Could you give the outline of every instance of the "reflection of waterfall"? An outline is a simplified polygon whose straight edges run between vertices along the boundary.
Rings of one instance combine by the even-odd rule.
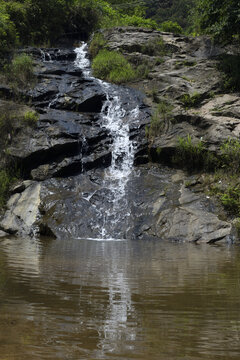
[[[98,345],[97,358],[105,358],[106,353],[117,353],[124,348],[130,350],[137,336],[136,331],[136,315],[134,307],[132,303],[132,292],[128,276],[129,256],[130,252],[127,243],[120,243],[116,247],[116,243],[110,243],[108,244],[103,244],[101,247],[102,258],[106,259],[102,274],[101,285],[108,293],[108,306],[102,323],[98,330],[99,336],[99,341]],[[100,244],[98,247],[98,252],[100,249]]]
[[[124,340],[124,343],[136,340],[136,328],[129,326],[129,317],[132,317],[134,310],[131,299],[131,290],[128,283],[127,278],[127,274],[124,272],[118,272],[118,266],[116,265],[109,269],[109,302],[108,313],[106,314],[106,318],[103,324],[99,330],[99,334],[100,340],[98,347],[100,348],[103,355],[107,352],[117,352],[121,347]]]
[[[92,228],[96,228],[101,239],[126,238],[123,232],[123,223],[126,230],[129,216],[130,217],[126,188],[127,183],[132,170],[134,159],[134,146],[132,141],[129,136],[129,123],[136,120],[139,114],[139,109],[137,104],[132,99],[128,99],[133,102],[132,108],[124,109],[119,93],[120,89],[103,81],[95,79],[100,85],[104,91],[107,99],[103,105],[101,113],[102,122],[102,126],[107,129],[112,140],[112,162],[110,167],[106,170],[102,187],[105,191],[102,197],[102,205],[96,205],[97,217],[92,224]],[[94,79],[90,74],[90,62],[87,56],[87,45],[83,43],[81,47],[77,48],[75,51],[77,55],[75,65],[81,68],[85,77],[89,79]],[[129,102],[127,105],[130,107]]]

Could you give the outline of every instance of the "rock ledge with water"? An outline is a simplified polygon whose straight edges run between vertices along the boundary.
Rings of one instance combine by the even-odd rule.
[[[154,58],[141,53],[142,45],[161,36],[173,51],[166,57],[164,63],[154,65],[147,79],[130,84],[131,88],[105,84],[91,76],[85,44],[77,49],[27,49],[35,58],[38,83],[34,89],[25,91],[24,95],[40,115],[36,129],[20,128],[8,147],[7,153],[23,171],[26,180],[14,188],[7,205],[7,210],[0,223],[0,228],[6,233],[81,238],[111,238],[130,239],[147,238],[212,243],[218,241],[231,241],[234,237],[234,230],[230,221],[218,219],[219,207],[204,195],[202,191],[186,188],[187,175],[161,165],[151,165],[149,154],[156,157],[156,149],[162,147],[165,160],[176,147],[178,136],[191,134],[193,140],[203,138],[210,150],[217,151],[221,139],[231,136],[239,136],[238,98],[236,94],[217,94],[220,78],[216,68],[216,57],[223,49],[213,48],[207,39],[196,39],[133,28],[118,28],[105,33],[109,48],[122,51],[132,61],[143,58],[154,63]],[[175,106],[174,122],[166,125],[162,135],[149,144],[145,136],[145,128],[150,122],[153,88],[157,98],[169,97]],[[180,99],[184,93],[193,93],[200,92],[202,101],[197,111],[183,109]],[[8,88],[2,86],[2,93],[11,98]],[[216,106],[221,107],[221,114],[212,111]],[[213,90],[217,95],[213,99],[208,96]],[[187,62],[192,66],[185,66]]]

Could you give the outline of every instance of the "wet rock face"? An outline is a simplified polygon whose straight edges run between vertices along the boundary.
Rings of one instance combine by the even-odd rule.
[[[150,30],[116,28],[105,33],[110,49],[123,51],[130,60],[139,61],[144,58],[154,64],[147,79],[130,84],[135,88],[145,91],[148,95],[144,103],[143,95],[136,90],[112,85],[111,101],[116,88],[124,113],[121,122],[128,124],[130,144],[134,149],[133,169],[124,185],[125,196],[121,197],[121,190],[113,176],[113,187],[108,178],[109,170],[113,162],[120,163],[124,158],[124,153],[114,158],[113,153],[114,134],[103,123],[103,116],[107,113],[109,105],[102,110],[107,98],[106,91],[98,80],[84,75],[84,70],[75,65],[76,54],[73,49],[26,49],[35,59],[38,82],[34,89],[20,92],[40,114],[36,129],[20,128],[8,148],[8,154],[22,168],[25,181],[12,189],[12,195],[7,205],[7,210],[0,223],[0,230],[13,234],[23,234],[70,238],[100,238],[110,234],[114,239],[164,239],[168,240],[212,243],[220,240],[231,241],[234,233],[231,223],[218,219],[216,206],[200,192],[187,188],[185,184],[188,179],[185,175],[167,167],[149,164],[149,154],[154,154],[159,146],[169,159],[176,148],[178,137],[192,134],[193,141],[203,137],[208,148],[217,152],[222,138],[230,136],[239,136],[239,123],[238,98],[234,95],[220,95],[210,99],[208,93],[218,88],[219,76],[215,66],[216,62],[212,57],[221,53],[222,49],[213,48],[208,40],[193,39]],[[151,112],[147,104],[153,105],[151,92],[154,88],[156,98],[168,97],[174,105],[173,122],[166,125],[162,134],[149,143],[145,135],[145,127],[150,124]],[[149,56],[141,53],[142,46],[147,42],[158,39],[161,35],[171,51],[164,59],[164,63],[156,65],[155,55]],[[184,109],[180,99],[183,93],[201,91],[201,102],[197,109]],[[12,97],[11,89],[0,85],[0,89],[6,97]],[[138,106],[137,118],[132,117],[133,103]]]
[[[31,130],[27,128],[21,130],[18,136],[14,138],[8,149],[8,154],[22,167],[24,176],[40,181],[53,177],[74,175],[90,169],[109,166],[111,162],[111,152],[110,148],[112,140],[107,130],[102,127],[101,110],[106,99],[106,94],[97,80],[84,77],[80,68],[75,65],[76,54],[73,49],[47,49],[43,50],[30,48],[26,50],[34,56],[37,66],[38,83],[35,88],[26,92],[25,96],[40,113],[37,127]],[[142,147],[146,148],[146,142],[143,135],[145,126],[149,121],[149,109],[142,104],[141,97],[133,91],[120,89],[123,104],[126,108],[129,98],[129,91],[143,109],[138,124],[131,123],[131,136],[136,139],[138,150],[138,162],[142,162],[140,154]]]
[[[43,50],[31,49],[26,49],[35,58],[38,82],[33,90],[19,90],[39,113],[39,119],[36,128],[23,127],[19,129],[17,136],[13,138],[7,150],[14,163],[21,167],[24,178],[34,180],[26,189],[24,183],[17,186],[7,205],[7,211],[0,225],[2,229],[13,234],[36,234],[37,229],[40,234],[48,236],[59,235],[97,237],[100,229],[96,229],[96,218],[100,216],[99,204],[106,200],[103,185],[104,169],[110,167],[112,160],[112,151],[113,135],[103,123],[103,117],[108,111],[109,104],[102,113],[103,106],[107,99],[106,91],[98,80],[84,75],[83,70],[75,64],[76,53],[72,49],[68,50],[47,49]],[[108,96],[110,104],[117,91],[121,105],[124,109],[122,117],[123,124],[129,123],[129,136],[135,149],[137,163],[146,162],[146,153],[147,143],[145,137],[145,126],[150,122],[150,110],[144,105],[141,94],[134,90],[113,86]],[[90,202],[81,194],[82,182],[98,184],[96,191]],[[134,120],[131,114],[134,107],[139,108],[138,117]],[[27,198],[33,202],[34,210],[30,209]],[[27,209],[22,212],[22,205]],[[101,193],[100,200],[96,200]]]
[[[160,239],[164,240],[202,243],[231,242],[234,238],[234,232],[231,224],[218,218],[216,204],[199,192],[199,189],[188,189],[185,185],[188,179],[185,174],[163,166],[155,166],[150,165],[142,165],[132,172],[126,188],[127,198],[124,209],[119,208],[119,213],[114,215],[114,210],[109,200],[111,201],[111,190],[105,187],[103,182],[104,176],[103,170],[94,170],[76,177],[65,179],[54,179],[44,182],[41,195],[42,201],[40,210],[42,214],[41,223],[45,227],[52,230],[58,237],[65,238],[71,237],[78,238],[99,238],[104,224],[104,214],[98,211],[105,204],[104,212],[108,210],[109,203],[112,211],[112,221],[115,215],[119,223],[114,228],[112,236],[117,239]],[[126,213],[131,214],[126,218]]]

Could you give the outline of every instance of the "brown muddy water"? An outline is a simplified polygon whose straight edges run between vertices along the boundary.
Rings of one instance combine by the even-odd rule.
[[[236,246],[210,246],[149,241],[99,241],[81,240],[63,241],[59,240],[47,241],[23,239],[2,239],[0,246],[0,360],[88,359],[123,360],[133,359],[146,360],[228,360],[240,358],[240,248]]]

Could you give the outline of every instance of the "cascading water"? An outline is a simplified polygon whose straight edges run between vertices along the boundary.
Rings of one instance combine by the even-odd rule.
[[[47,52],[40,49],[41,54],[41,58],[43,62],[52,62],[52,60],[51,55]]]
[[[92,222],[92,226],[97,230],[99,236],[103,239],[110,239],[118,237],[124,238],[128,224],[128,220],[130,216],[126,188],[133,166],[134,160],[134,145],[132,140],[130,140],[129,127],[130,122],[137,119],[139,112],[138,105],[133,104],[132,106],[128,103],[127,109],[124,108],[119,93],[119,87],[107,83],[96,78],[106,95],[106,99],[101,111],[102,126],[107,129],[112,140],[111,150],[112,156],[111,166],[105,171],[102,189],[105,189],[103,198],[104,206],[97,206],[97,219]],[[76,66],[82,69],[84,77],[90,79],[94,79],[91,75],[90,62],[87,56],[87,46],[84,42],[81,47],[75,49],[77,56],[75,63]]]
[[[90,61],[87,56],[88,47],[86,43],[83,43],[81,46],[75,49],[76,56],[75,65],[82,70],[84,75],[86,78],[90,77],[91,67]]]

